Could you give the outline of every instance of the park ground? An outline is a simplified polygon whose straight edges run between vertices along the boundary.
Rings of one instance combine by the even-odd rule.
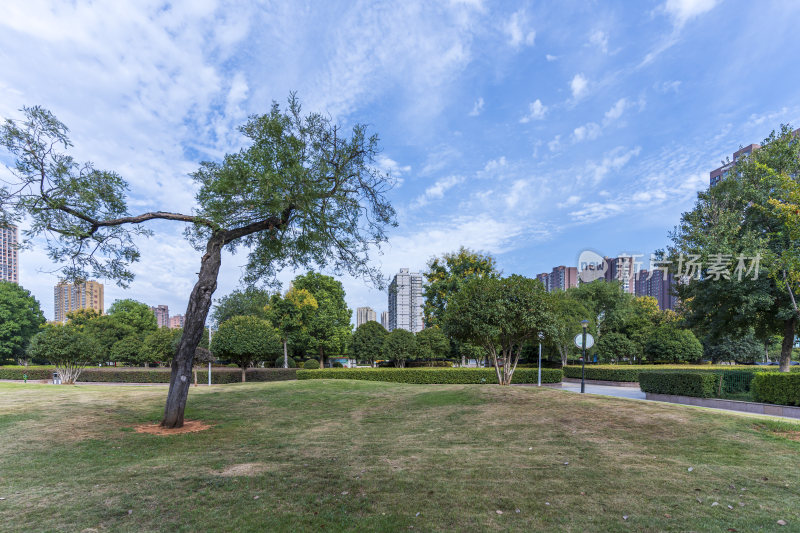
[[[800,531],[800,424],[665,404],[575,394],[546,388],[479,385],[407,385],[371,382],[323,380],[193,387],[185,415],[213,426],[202,432],[163,436],[135,432],[137,426],[158,421],[167,388],[0,384],[0,528],[4,531],[265,531],[412,530],[685,531]]]

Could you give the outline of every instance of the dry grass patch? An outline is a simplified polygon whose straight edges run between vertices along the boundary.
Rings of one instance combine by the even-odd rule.
[[[158,423],[142,424],[134,427],[134,431],[137,433],[144,433],[154,435],[164,436],[191,433],[194,433],[210,429],[214,426],[198,420],[186,420],[181,428],[164,428]]]

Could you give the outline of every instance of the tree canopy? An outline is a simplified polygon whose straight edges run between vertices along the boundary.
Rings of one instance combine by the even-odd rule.
[[[293,287],[298,290],[304,290],[309,292],[317,303],[317,308],[311,315],[306,327],[308,334],[306,341],[308,351],[316,352],[320,360],[320,367],[324,367],[324,358],[329,355],[345,353],[351,338],[352,326],[350,320],[352,313],[345,301],[345,292],[340,282],[329,276],[314,272],[298,276],[293,281]]]
[[[29,291],[15,283],[6,281],[0,281],[0,365],[3,360],[26,359],[25,351],[31,338],[38,332],[41,326],[46,322],[38,302]]]
[[[69,325],[52,324],[47,326],[31,340],[28,350],[28,356],[32,358],[45,359],[51,362],[55,367],[64,384],[71,384],[75,382],[86,365],[102,361],[102,347],[90,336]]]
[[[276,329],[266,320],[251,316],[236,316],[222,323],[212,339],[211,352],[217,358],[232,361],[242,369],[242,381],[246,381],[246,369],[261,361],[273,362],[280,353],[281,347],[280,338]]]
[[[212,323],[216,328],[223,322],[235,316],[255,316],[261,318],[266,318],[266,313],[265,309],[270,301],[270,293],[266,290],[255,287],[246,287],[248,288],[235,290],[229,294],[220,298],[211,311],[211,319]]]
[[[417,343],[414,334],[407,330],[403,329],[395,329],[386,336],[383,345],[383,352],[384,358],[393,362],[398,367],[405,367],[407,361],[416,359],[418,355]]]
[[[354,358],[358,361],[362,361],[374,365],[375,361],[383,357],[383,346],[388,332],[382,325],[374,321],[367,321],[359,326],[353,334],[353,344],[352,353]]]
[[[283,267],[298,269],[319,266],[381,283],[381,273],[369,263],[369,252],[386,240],[385,228],[395,224],[395,213],[385,196],[393,181],[377,167],[378,136],[368,135],[366,126],[357,123],[348,133],[322,113],[302,114],[299,100],[292,94],[284,110],[275,102],[266,114],[254,115],[239,129],[247,145],[219,161],[205,162],[192,175],[197,184],[196,207],[188,214],[160,211],[131,214],[127,202],[128,183],[119,174],[76,161],[68,152],[72,147],[66,126],[41,106],[24,107],[22,120],[7,119],[0,127],[0,145],[12,159],[11,175],[0,188],[0,225],[30,221],[23,243],[42,236],[52,260],[61,264],[64,277],[72,281],[97,277],[115,280],[124,287],[134,278],[130,265],[140,257],[135,238],[152,234],[143,224],[154,219],[188,224],[188,235],[202,254],[198,279],[189,297],[183,335],[175,355],[162,426],[181,427],[194,357],[216,288],[223,248],[232,251],[240,246],[248,252],[243,276],[246,282],[270,282]]]

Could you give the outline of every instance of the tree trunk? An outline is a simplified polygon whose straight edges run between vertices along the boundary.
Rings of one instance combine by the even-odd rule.
[[[779,370],[782,372],[789,372],[792,352],[794,344],[796,327],[796,318],[794,315],[792,318],[784,321],[784,334],[782,342],[780,360],[780,365]]]
[[[464,355],[462,355],[461,360],[461,367],[466,367],[466,359]]]
[[[220,234],[214,234],[208,242],[206,252],[202,258],[198,279],[191,293],[186,312],[183,333],[171,366],[170,384],[164,414],[161,426],[167,428],[178,428],[183,426],[184,412],[190,385],[189,379],[194,355],[203,335],[205,323],[211,304],[213,294],[217,287],[217,279],[221,263],[221,250],[224,243]]]
[[[195,367],[193,370],[194,382],[194,386],[197,387],[198,385],[197,369]]]
[[[246,382],[246,368],[248,367],[243,366],[241,369],[241,381],[242,383]]]
[[[320,369],[324,369],[324,357],[323,348],[319,346],[318,351],[319,357]]]
[[[287,346],[288,342],[286,338],[283,341],[283,353],[284,355],[283,368],[288,368],[288,351]]]

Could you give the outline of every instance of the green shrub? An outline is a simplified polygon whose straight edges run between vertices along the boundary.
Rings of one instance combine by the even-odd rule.
[[[800,406],[800,373],[764,372],[766,373],[759,373],[754,377],[751,385],[754,401],[784,405]]]
[[[107,382],[130,383],[169,383],[170,375],[170,368],[155,368],[151,369],[139,368],[111,367],[90,367],[83,370],[78,382]],[[48,368],[0,367],[0,379],[22,380],[25,373],[28,379],[34,381],[39,380],[52,379],[54,368]],[[255,368],[247,370],[247,380],[257,382],[279,381],[296,379],[295,375],[296,369],[268,369]],[[241,371],[235,368],[213,367],[212,372],[212,384],[236,383],[241,382]],[[205,382],[205,373],[201,368],[198,375],[199,381]]]
[[[334,368],[344,368],[344,365],[341,363],[337,361],[337,362],[332,363],[331,367]]]
[[[717,397],[720,376],[718,374],[709,372],[685,372],[669,371],[661,372],[652,371],[641,373],[639,377],[640,388],[643,392],[708,398]]]
[[[730,381],[734,382],[734,374],[746,380],[756,372],[764,372],[766,367],[756,366],[701,365],[586,365],[586,379],[623,382],[639,382],[639,374],[644,371],[665,371],[669,370],[680,371],[709,371],[725,373],[732,373]],[[564,377],[580,379],[581,375],[581,369],[579,365],[564,367]]]
[[[313,371],[297,370],[297,379],[348,379],[420,384],[497,384],[497,375],[493,368],[370,368],[366,369],[326,369]],[[537,383],[537,369],[517,369],[513,376],[513,383]],[[560,383],[562,376],[561,369],[542,369],[542,383]]]
[[[446,360],[434,360],[432,361],[413,361],[407,362],[406,366],[410,368],[453,368],[453,362]],[[520,367],[518,364],[518,368]]]
[[[274,366],[276,368],[283,368],[284,364],[284,356],[281,355],[281,356],[276,359]],[[295,361],[292,357],[287,357],[288,367],[289,368],[296,368],[297,366],[296,362]]]
[[[315,359],[309,359],[303,363],[303,368],[306,369],[318,369],[320,368],[319,361]]]

